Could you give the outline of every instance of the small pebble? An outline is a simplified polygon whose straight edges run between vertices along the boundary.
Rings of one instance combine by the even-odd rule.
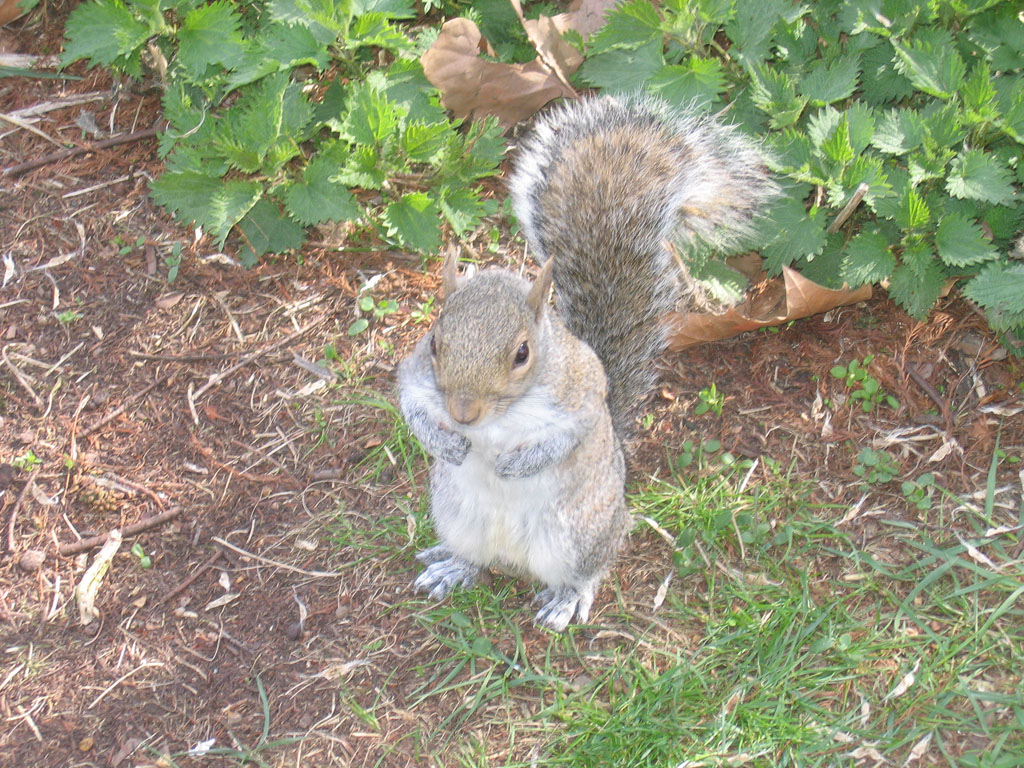
[[[302,624],[300,621],[294,621],[287,626],[286,631],[286,636],[291,640],[296,641],[300,639],[303,633]]]
[[[42,565],[45,560],[45,552],[38,550],[26,550],[20,557],[18,561],[19,567],[23,570],[30,573],[37,571]]]

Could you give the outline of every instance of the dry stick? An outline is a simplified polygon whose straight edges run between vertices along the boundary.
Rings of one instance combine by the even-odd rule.
[[[35,476],[33,472],[27,478],[24,485],[15,502],[9,517],[9,525],[7,535],[7,551],[11,553],[15,552],[15,528],[17,515],[24,500],[27,496],[35,482]]]
[[[162,524],[178,516],[183,509],[179,507],[174,507],[163,513],[141,520],[136,523],[125,526],[120,530],[123,537],[132,536]],[[58,549],[58,554],[62,556],[70,556],[100,546],[106,542],[109,534],[102,534],[73,543],[61,545]]]
[[[222,372],[210,376],[208,381],[193,394],[193,399],[197,399],[209,389],[218,384],[233,373],[259,358],[293,341],[324,322],[327,318],[320,319],[301,329],[269,345],[246,356]]]
[[[859,205],[871,187],[866,183],[861,183],[853,194],[850,200],[839,213],[834,221],[829,226],[826,231],[830,234],[835,234],[846,220],[851,216],[854,211]]]
[[[277,561],[254,554],[234,545],[219,537],[211,537],[214,542],[235,552],[240,555],[268,565],[276,567],[310,577],[321,578],[338,578],[343,576],[343,572],[309,571]]]
[[[7,167],[0,171],[0,177],[15,177],[36,169],[45,165],[79,155],[93,152],[104,149],[153,137],[163,128],[154,127],[128,134],[103,140],[86,146],[74,147],[44,156],[31,161]]]
[[[213,554],[190,576],[173,589],[158,600],[156,604],[159,605],[168,602],[193,584],[199,576],[212,567],[215,562],[224,554],[224,550],[218,546]]]
[[[165,382],[172,376],[174,372],[169,372],[130,397],[127,401],[94,424],[84,429],[80,434],[81,437],[85,437],[99,429],[105,426],[120,415],[131,405]]]

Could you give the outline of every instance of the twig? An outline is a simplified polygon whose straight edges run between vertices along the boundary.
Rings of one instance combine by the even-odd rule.
[[[213,554],[191,575],[172,590],[159,599],[156,604],[159,605],[168,602],[193,584],[199,576],[212,567],[215,562],[224,554],[223,550],[218,546]]]
[[[204,446],[193,434],[191,438],[195,449],[210,463],[234,476],[253,482],[262,483],[286,484],[297,489],[302,488],[302,483],[293,476],[282,477],[274,475],[254,474],[237,469],[214,458],[211,451]],[[246,446],[247,450],[252,450],[250,447]]]
[[[263,563],[269,565],[310,577],[321,578],[337,578],[342,576],[343,572],[308,571],[300,568],[259,556],[242,549],[218,537],[212,537],[213,541],[243,556]]]
[[[193,399],[197,399],[208,390],[219,383],[232,374],[257,359],[295,340],[324,322],[326,318],[321,318],[316,321],[261,349],[247,355],[233,365],[221,372],[210,376],[208,382],[193,393]]]
[[[913,365],[904,361],[904,369],[910,377],[938,406],[942,414],[947,431],[951,428],[951,412],[948,403],[941,397],[937,391],[917,370]]]
[[[43,408],[43,401],[32,388],[26,379],[28,378],[10,359],[7,354],[7,346],[0,351],[0,356],[2,356],[3,360],[10,369],[15,379],[31,396],[37,407]]]
[[[105,689],[88,705],[87,709],[91,709],[97,704],[126,679],[147,667],[156,666],[166,666],[161,662],[148,662],[144,662],[134,669],[124,674]]]
[[[182,512],[182,507],[174,507],[164,512],[123,527],[121,531],[122,536],[126,538],[160,525],[178,516]],[[62,556],[70,556],[100,546],[106,542],[109,534],[101,534],[73,543],[61,545],[58,549],[58,554]]]
[[[30,132],[59,147],[65,146],[60,142],[34,126],[27,122],[11,115],[0,113],[0,119],[10,123],[22,129]]]
[[[133,133],[107,139],[85,146],[74,147],[29,161],[4,168],[0,173],[4,177],[15,177],[36,169],[45,165],[79,155],[93,152],[115,146],[142,140],[156,136],[162,128],[154,127],[137,131]]]
[[[27,496],[35,482],[35,477],[34,473],[30,473],[27,478],[24,485],[15,502],[10,514],[7,535],[7,551],[11,553],[15,552],[15,528],[17,515],[24,500]]]
[[[138,392],[129,397],[123,404],[94,424],[85,428],[81,433],[80,437],[85,437],[99,429],[105,426],[120,415],[131,405],[168,380],[173,375],[173,371],[159,378]]]
[[[835,234],[860,204],[863,199],[870,188],[868,184],[862,182],[854,192],[850,200],[839,213],[834,221],[828,227],[826,231],[830,234]]]

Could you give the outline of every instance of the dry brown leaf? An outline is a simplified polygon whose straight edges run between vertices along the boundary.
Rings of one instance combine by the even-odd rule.
[[[576,95],[539,58],[527,64],[505,64],[481,59],[479,55],[482,36],[475,24],[468,19],[458,18],[445,22],[436,41],[420,58],[426,78],[442,92],[442,104],[459,118],[476,118],[494,115],[505,128],[530,116],[552,99]]]
[[[668,316],[670,351],[679,351],[694,345],[732,337],[740,333],[765,327],[778,325],[797,319],[824,312],[830,309],[867,300],[873,295],[870,284],[854,290],[832,290],[819,285],[787,267],[783,267],[783,281],[776,280],[763,292],[720,315],[711,315],[699,313],[673,313]]]
[[[511,4],[528,38],[538,53],[538,59],[548,66],[563,85],[575,94],[567,78],[582,64],[583,59],[579,51],[562,37],[562,31],[551,17],[541,16],[535,20],[526,20],[519,0],[511,0]]]
[[[576,0],[570,4],[568,13],[556,15],[553,20],[560,33],[570,29],[579,33],[585,41],[595,32],[604,26],[606,13],[618,4],[621,0]]]

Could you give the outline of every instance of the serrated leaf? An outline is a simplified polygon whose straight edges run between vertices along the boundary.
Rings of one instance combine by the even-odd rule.
[[[785,197],[772,206],[761,222],[757,224],[758,230],[775,233],[777,238],[762,249],[762,255],[765,260],[764,268],[769,275],[781,274],[781,268],[797,261],[820,253],[826,242],[825,217],[822,209],[816,208],[808,212],[801,200],[791,197]]]
[[[351,0],[352,12],[357,15],[369,13],[380,13],[392,19],[407,19],[416,17],[414,5],[410,0]]]
[[[586,59],[579,73],[581,78],[592,86],[620,93],[640,90],[664,65],[662,40],[658,38],[635,49],[614,50],[592,56]]]
[[[497,210],[497,203],[493,200],[482,200],[477,190],[460,187],[456,189],[442,188],[440,200],[440,208],[456,235],[460,236],[476,227],[484,216],[493,215]]]
[[[1009,202],[1013,196],[1013,177],[1010,171],[993,156],[980,150],[967,150],[960,153],[953,159],[947,180],[946,189],[954,197],[978,200],[996,204]]]
[[[61,57],[62,67],[81,59],[89,59],[92,65],[114,66],[127,69],[136,77],[139,73],[138,53],[151,33],[149,27],[138,21],[120,0],[97,0],[76,6],[68,18],[65,29],[67,39]]]
[[[895,54],[888,43],[880,43],[862,52],[861,90],[865,101],[876,106],[892,102],[902,101],[913,93],[913,85],[898,72],[895,66]]]
[[[945,216],[939,224],[935,236],[936,247],[940,257],[945,264],[954,267],[972,266],[996,258],[997,252],[983,236],[981,228],[962,214],[953,213]]]
[[[970,75],[964,82],[960,89],[960,95],[966,108],[979,116],[983,116],[987,119],[994,119],[998,114],[995,108],[997,93],[992,81],[992,75],[986,61],[980,61],[975,64]]]
[[[851,162],[855,156],[849,137],[849,125],[844,115],[832,133],[821,145],[822,152],[835,164],[841,167]]]
[[[938,261],[932,260],[920,271],[913,269],[904,264],[897,266],[893,271],[889,281],[888,290],[890,297],[903,307],[913,318],[920,320],[924,319],[940,296],[945,282],[945,276]]]
[[[439,153],[443,148],[451,127],[445,123],[426,124],[418,122],[409,122],[401,137],[400,146],[412,162],[430,162],[436,159]]]
[[[850,240],[844,252],[841,271],[843,281],[853,288],[868,284],[880,282],[891,274],[896,264],[895,258],[889,248],[889,243],[885,236],[878,232],[864,231]]]
[[[605,22],[597,34],[592,37],[588,44],[589,55],[596,55],[618,49],[627,49],[634,50],[656,39],[660,42],[662,37],[661,28],[661,19],[651,3],[646,0],[632,0],[612,9],[605,14]]]
[[[845,99],[852,95],[856,88],[860,72],[860,58],[858,54],[844,54],[831,61],[820,60],[815,62],[800,82],[800,92],[813,104],[821,106]]]
[[[284,202],[289,215],[304,226],[315,225],[328,221],[346,221],[358,218],[363,212],[350,191],[343,185],[331,180],[338,168],[329,157],[319,156],[311,159],[304,171],[302,182],[289,185],[284,192]]]
[[[260,256],[269,253],[281,253],[300,248],[305,238],[305,232],[301,226],[283,214],[277,205],[264,197],[256,203],[238,223],[238,228],[242,236],[242,246],[239,251],[239,256],[244,266],[250,267],[256,264]]]
[[[758,67],[749,69],[752,82],[751,98],[756,106],[770,117],[770,124],[776,128],[783,128],[793,125],[799,118],[806,104],[806,99],[796,96],[796,84],[789,76],[779,70]]]
[[[429,253],[437,250],[440,246],[439,218],[440,214],[439,206],[431,196],[422,192],[415,192],[404,195],[401,199],[386,206],[382,214],[382,220],[386,226],[388,235],[398,240],[401,244],[423,253]]]
[[[232,227],[244,217],[262,197],[262,186],[257,182],[238,179],[224,181],[211,197],[209,214],[210,224],[208,230],[219,248],[223,244]]]
[[[196,8],[187,14],[178,33],[178,52],[177,59],[193,80],[199,79],[211,65],[219,64],[229,71],[244,61],[247,45],[240,32],[241,18],[228,0],[216,0],[210,4]]]
[[[964,292],[967,297],[989,310],[1018,315],[1024,313],[1024,264],[1015,263],[1011,264],[993,264],[987,267],[965,286]]]
[[[151,194],[155,202],[174,214],[177,220],[187,225],[194,223],[209,231],[213,223],[210,213],[213,197],[223,184],[223,180],[195,171],[189,171],[180,173],[166,172],[152,182],[150,186]]]
[[[920,276],[926,274],[931,268],[937,257],[931,245],[919,237],[915,236],[906,243],[900,257],[901,264]]]
[[[405,113],[404,109],[390,101],[387,96],[364,82],[351,88],[346,104],[348,112],[341,126],[341,135],[358,144],[371,147],[397,136],[399,126]]]
[[[958,52],[950,34],[942,30],[925,29],[907,46],[892,38],[891,43],[898,57],[897,66],[900,72],[906,76],[914,86],[928,94],[943,99],[951,99],[962,85],[966,71],[966,65]]]
[[[877,149],[888,154],[899,155],[905,154],[920,146],[927,133],[926,128],[923,121],[915,111],[905,109],[897,110],[893,109],[886,112],[877,122],[871,142]]]
[[[379,156],[377,151],[374,147],[362,146],[355,146],[352,150],[345,163],[339,169],[337,175],[337,181],[347,186],[368,189],[381,189],[388,175],[378,166]]]
[[[908,186],[900,200],[895,219],[902,229],[907,230],[921,229],[927,225],[931,219],[931,213],[927,204],[915,188]]]
[[[790,4],[782,0],[735,0],[735,13],[723,28],[733,44],[729,54],[748,66],[760,64],[765,58],[770,49],[775,22],[790,9]]]
[[[390,23],[387,16],[381,13],[369,13],[358,17],[351,26],[348,37],[345,41],[350,48],[373,46],[396,53],[411,50],[413,45],[409,39]]]
[[[717,59],[702,59],[692,56],[685,64],[666,66],[651,78],[647,86],[651,92],[674,105],[682,107],[700,108],[719,101],[719,95],[726,90],[726,82],[722,67]]]

